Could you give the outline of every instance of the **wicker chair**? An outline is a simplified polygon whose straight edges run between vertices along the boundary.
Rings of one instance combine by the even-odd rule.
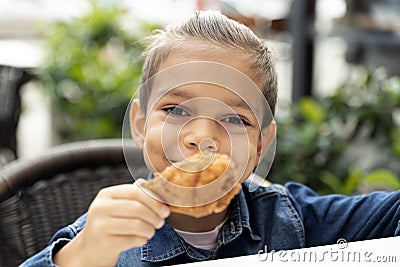
[[[60,228],[69,224],[86,211],[99,189],[112,185],[124,183],[132,183],[133,179],[126,165],[121,140],[92,140],[57,146],[44,155],[31,159],[21,159],[0,167],[0,266],[16,266],[45,247],[53,234]],[[128,152],[136,161],[129,166],[135,168],[135,174],[145,178],[148,172],[144,164],[141,151],[131,144]]]

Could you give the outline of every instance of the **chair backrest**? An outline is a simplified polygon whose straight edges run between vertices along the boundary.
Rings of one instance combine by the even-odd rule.
[[[57,146],[42,156],[29,159],[20,159],[1,167],[0,174],[0,266],[16,266],[45,247],[51,237],[58,229],[71,223],[86,211],[99,189],[112,185],[126,183],[132,183],[133,179],[126,165],[121,140],[92,140]],[[135,177],[146,177],[148,171],[144,165],[142,153],[132,144],[127,151],[136,160],[129,166],[135,168]]]
[[[8,66],[0,65],[0,138],[0,166],[17,157],[16,131],[21,111],[21,106],[20,89],[24,83],[28,82],[33,77],[25,69]]]

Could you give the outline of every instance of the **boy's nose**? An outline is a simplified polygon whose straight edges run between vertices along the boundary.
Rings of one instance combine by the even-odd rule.
[[[201,150],[208,150],[216,152],[219,150],[221,134],[227,133],[226,132],[221,125],[217,122],[211,119],[207,118],[197,118],[185,125],[184,129],[182,130],[181,134],[183,134],[183,141],[184,145],[188,148],[195,148]]]

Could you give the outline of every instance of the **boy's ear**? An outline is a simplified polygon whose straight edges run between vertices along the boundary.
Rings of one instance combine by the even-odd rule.
[[[130,129],[132,137],[134,141],[139,148],[143,149],[144,144],[145,132],[145,121],[146,119],[144,114],[140,108],[140,105],[138,99],[134,99],[131,105],[129,121],[130,119]]]
[[[273,119],[272,122],[266,127],[261,131],[257,147],[257,163],[259,163],[259,162],[270,146],[276,135],[276,123]]]

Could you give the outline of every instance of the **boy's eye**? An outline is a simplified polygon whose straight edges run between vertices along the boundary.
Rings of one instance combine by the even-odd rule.
[[[172,107],[167,107],[163,109],[167,114],[170,114],[176,116],[189,116],[189,114],[182,108],[178,106],[170,106]]]
[[[228,117],[222,120],[224,122],[225,122],[238,125],[249,125],[249,123],[245,120],[238,116],[230,116],[232,117]]]

